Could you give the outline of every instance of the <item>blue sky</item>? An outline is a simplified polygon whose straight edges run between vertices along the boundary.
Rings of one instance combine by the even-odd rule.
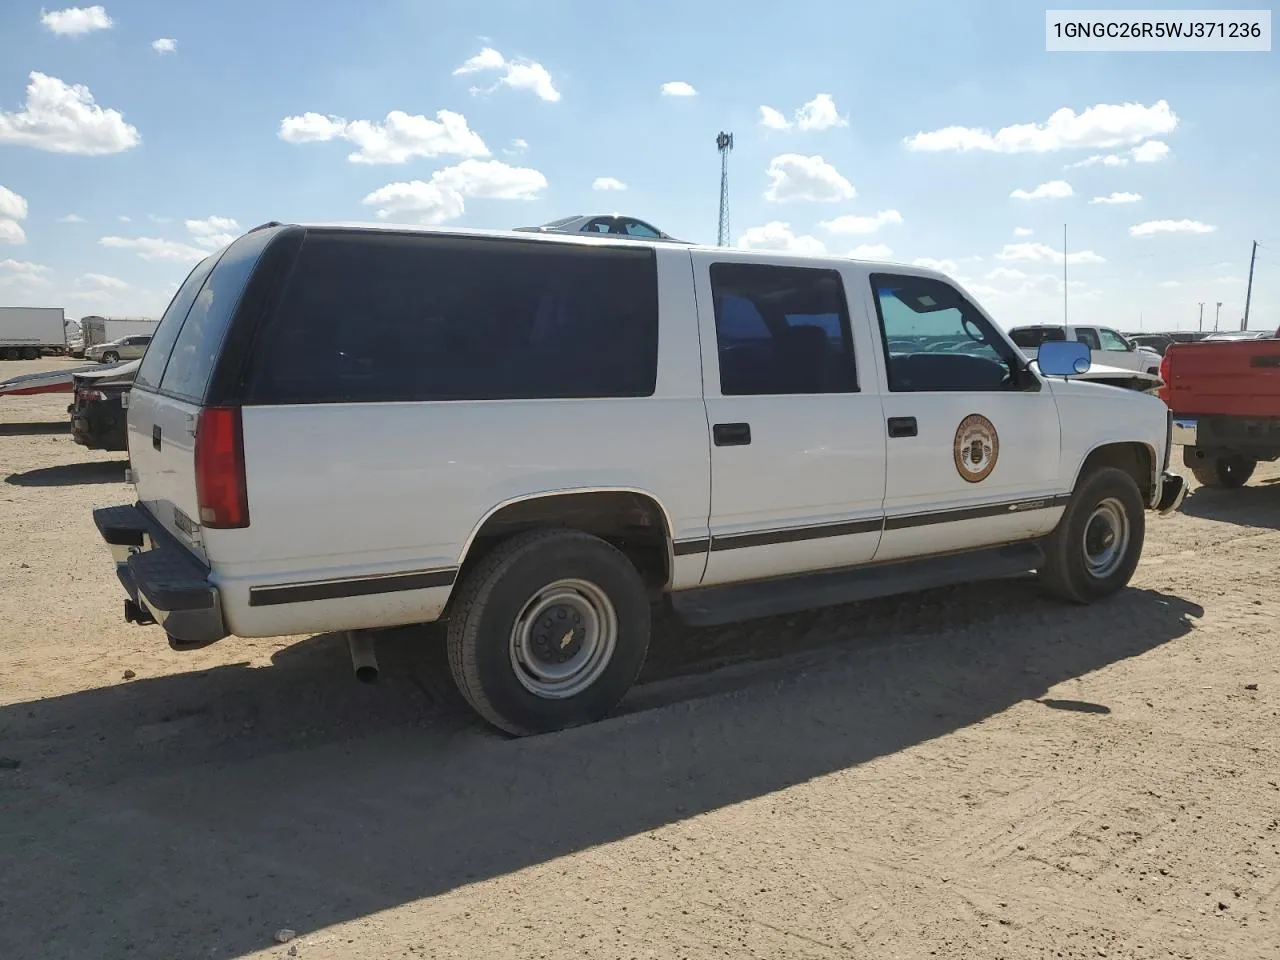
[[[1019,3],[760,3],[364,0],[358,3],[226,0],[217,5],[125,0],[73,8],[6,0],[0,20],[0,302],[63,305],[72,318],[91,313],[157,315],[199,252],[266,219],[387,220],[498,227],[538,223],[569,214],[617,210],[645,218],[682,239],[715,242],[718,194],[717,131],[731,129],[732,240],[737,244],[942,263],[1007,326],[1062,317],[1062,224],[1068,223],[1071,318],[1132,329],[1193,328],[1201,300],[1209,322],[1220,299],[1224,327],[1240,323],[1251,240],[1261,240],[1250,326],[1280,328],[1280,126],[1280,53],[1046,53],[1043,7]],[[613,178],[626,189],[592,189],[599,178]]]

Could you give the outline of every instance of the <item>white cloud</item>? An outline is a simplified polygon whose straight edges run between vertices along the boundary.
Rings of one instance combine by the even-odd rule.
[[[766,200],[779,203],[797,200],[807,200],[817,202],[835,202],[856,197],[856,191],[850,182],[820,156],[806,156],[795,154],[783,154],[773,158],[767,172],[771,182],[764,194]]]
[[[119,153],[138,145],[141,139],[136,128],[125,122],[120,111],[99,107],[86,86],[68,85],[61,80],[32,70],[26,90],[26,101],[21,110],[14,112],[0,111],[0,143],[27,146],[55,153],[98,155]]]
[[[1094,155],[1072,164],[1068,164],[1067,169],[1081,168],[1093,166],[1099,164],[1110,167],[1118,167],[1127,165],[1129,161],[1128,158],[1112,154],[1110,155]]]
[[[831,94],[821,93],[795,110],[794,126],[803,131],[819,131],[840,126],[848,126],[847,118],[840,116]],[[760,105],[760,123],[767,128],[778,130],[788,130],[794,125],[778,109],[765,105]]]
[[[1222,276],[1215,278],[1215,282],[1225,284],[1237,284],[1244,283],[1243,278],[1232,276]]]
[[[740,235],[737,242],[738,248],[775,251],[809,255],[821,255],[827,251],[821,239],[808,235],[794,235],[788,222],[772,221],[763,225],[749,228]]]
[[[1020,281],[1028,278],[1030,276],[1026,272],[1015,268],[1005,267],[997,267],[985,274],[984,279],[993,280],[1015,280]]]
[[[885,244],[864,244],[856,247],[846,255],[853,259],[878,261],[890,259],[893,254],[893,250]]]
[[[959,271],[959,264],[954,259],[938,259],[926,257],[918,257],[911,261],[912,265],[953,275]]]
[[[402,218],[411,222],[437,224],[462,216],[467,198],[522,200],[534,199],[548,185],[545,177],[539,170],[510,166],[498,160],[483,161],[468,159],[454,166],[435,171],[429,181],[417,180],[387,184],[364,197],[362,204],[376,207],[376,214],[379,219]]]
[[[176,39],[170,38],[159,38],[151,42],[151,47],[156,53],[163,54],[175,53],[177,48],[177,43]]]
[[[561,95],[554,86],[550,73],[539,63],[523,58],[508,59],[495,49],[487,47],[453,71],[455,76],[487,71],[506,71],[497,83],[487,91],[473,87],[471,93],[490,92],[504,85],[516,89],[528,89],[545,101],[554,102],[560,99]]]
[[[767,128],[778,130],[785,130],[789,128],[791,124],[781,112],[772,107],[765,105],[759,106],[760,116],[760,123]]]
[[[598,191],[622,191],[627,189],[627,185],[622,181],[612,177],[597,177],[592,184],[592,189]]]
[[[515,138],[510,143],[509,148],[504,148],[504,152],[509,155],[518,155],[528,151],[529,145],[527,141],[521,138]]]
[[[831,94],[819,93],[811,100],[802,105],[796,112],[796,125],[802,131],[820,131],[835,127],[848,125],[848,119],[840,117]]]
[[[359,120],[349,122],[341,118],[310,112],[283,119],[277,134],[281,139],[295,144],[345,139],[360,148],[348,156],[349,162],[373,164],[402,164],[415,157],[457,156],[462,157],[488,157],[490,153],[480,136],[469,128],[465,116],[448,110],[438,110],[435,121],[423,115],[411,115],[399,110],[389,112],[383,122]]]
[[[1031,236],[1035,232],[1031,228],[1019,227],[1015,227],[1013,231],[1014,236],[1021,237]]]
[[[882,227],[890,224],[899,225],[904,222],[900,213],[894,209],[888,209],[868,216],[856,215],[845,215],[819,223],[823,228],[832,233],[843,234],[863,235],[875,233]]]
[[[41,23],[55,34],[67,36],[76,36],[112,27],[113,22],[101,4],[84,8],[68,8],[61,10],[41,13]]]
[[[209,255],[207,251],[183,243],[157,238],[127,238],[115,236],[104,236],[99,241],[100,245],[110,248],[135,251],[140,258],[151,261],[163,260],[179,262],[190,262],[200,260]]]
[[[1149,221],[1134,225],[1129,228],[1130,235],[1134,237],[1146,237],[1161,234],[1204,234],[1216,231],[1216,226],[1210,225],[1197,221],[1186,219],[1180,220],[1169,220]]]
[[[211,216],[204,219],[186,219],[184,224],[195,244],[213,250],[222,248],[235,240],[241,229],[237,221],[227,217]]]
[[[49,267],[34,262],[6,259],[0,261],[0,288],[25,288],[30,289],[52,287],[52,281],[46,276],[51,272]]]
[[[28,205],[25,198],[0,184],[0,243],[19,244],[25,243],[26,239],[25,233],[18,221],[25,219],[28,213]]]
[[[101,290],[125,290],[131,288],[128,283],[113,276],[97,273],[86,273],[79,277],[76,282],[83,287]]]
[[[1175,280],[1168,280],[1160,283],[1159,286],[1166,288],[1177,288],[1182,286],[1182,282]]]
[[[1129,192],[1113,192],[1106,196],[1095,197],[1088,202],[1092,205],[1097,204],[1125,204],[1139,202],[1143,198],[1140,194]]]
[[[1139,103],[1097,104],[1078,114],[1068,106],[1056,110],[1045,123],[1022,123],[1001,128],[993,134],[984,129],[953,126],[929,132],[920,132],[904,140],[908,149],[927,152],[954,151],[958,152],[983,151],[1002,153],[1042,153],[1066,149],[1105,148],[1135,144],[1151,136],[1170,133],[1177,127],[1179,120],[1163,99],[1148,107]]]
[[[1131,151],[1134,161],[1141,163],[1157,162],[1166,158],[1172,152],[1166,143],[1156,140],[1151,140],[1137,146]]]
[[[697,96],[697,92],[693,86],[686,82],[682,81],[669,81],[662,84],[661,88],[661,92],[664,96],[687,97]]]
[[[1043,262],[1061,264],[1063,261],[1063,253],[1054,249],[1047,244],[1032,242],[1005,244],[1001,251],[996,254],[997,259],[1007,261]],[[1090,250],[1070,252],[1067,256],[1067,264],[1091,264],[1105,262],[1104,258]]]
[[[59,223],[76,224],[86,222],[84,218],[74,213],[71,213],[57,219]]]
[[[1011,192],[1010,197],[1016,199],[1024,200],[1047,199],[1058,199],[1073,196],[1073,190],[1068,182],[1060,180],[1055,180],[1042,183],[1030,191],[1019,188]]]
[[[126,215],[118,215],[117,219],[121,222],[126,223],[132,222],[132,218]]]

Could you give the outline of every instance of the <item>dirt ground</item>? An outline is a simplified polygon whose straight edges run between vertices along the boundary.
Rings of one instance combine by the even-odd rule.
[[[339,637],[226,641],[199,653],[172,653],[158,630],[123,623],[121,591],[89,515],[92,507],[128,501],[123,456],[86,451],[69,440],[65,394],[0,402],[0,958],[684,958],[1280,958],[1280,661],[1274,617],[1280,608],[1280,469],[1265,467],[1243,491],[1193,491],[1180,517],[1149,521],[1146,555],[1131,588],[1110,602],[1083,610],[1050,603],[1023,581],[940,592],[703,632],[661,624],[643,682],[614,719],[561,734],[512,742],[474,721],[450,686],[435,630],[402,630],[381,645],[382,682],[358,686]],[[66,362],[0,363],[3,377]]]

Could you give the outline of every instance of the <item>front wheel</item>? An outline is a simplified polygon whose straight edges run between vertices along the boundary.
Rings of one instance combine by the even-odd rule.
[[[1129,583],[1140,559],[1145,535],[1145,508],[1139,488],[1131,475],[1117,468],[1106,467],[1091,472],[1081,479],[1057,527],[1044,544],[1045,562],[1039,573],[1043,585],[1054,596],[1076,603],[1087,603],[1115,594]]]
[[[103,353],[101,362],[105,364],[114,363],[118,361],[119,357],[118,353],[111,351]]]
[[[1230,456],[1220,458],[1192,467],[1193,475],[1202,486],[1214,488],[1240,488],[1248,482],[1256,467],[1257,461],[1241,456]]]
[[[450,614],[447,641],[451,673],[461,693],[483,718],[507,733],[519,736],[549,732],[599,720],[615,708],[637,677],[649,646],[650,606],[644,582],[633,564],[611,544],[582,532],[562,529],[530,531],[500,544],[462,580]]]

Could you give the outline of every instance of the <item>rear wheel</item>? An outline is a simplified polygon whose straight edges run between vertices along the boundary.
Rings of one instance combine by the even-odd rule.
[[[1107,467],[1092,471],[1081,479],[1057,527],[1045,543],[1045,564],[1038,573],[1044,586],[1054,596],[1076,603],[1088,603],[1114,594],[1129,583],[1141,555],[1145,534],[1144,504],[1138,486],[1131,475],[1117,468]]]
[[[451,672],[461,693],[482,717],[505,732],[519,736],[548,732],[599,720],[615,708],[635,680],[646,656],[650,631],[650,606],[644,582],[633,564],[613,546],[588,534],[570,530],[539,530],[516,536],[498,546],[461,582],[450,613],[447,640]]]
[[[119,354],[113,351],[106,351],[102,356],[102,363],[116,363],[119,359]]]
[[[40,350],[34,347],[27,347],[22,349],[21,354],[21,358],[25,360],[32,360],[40,358]]]
[[[1192,468],[1192,472],[1199,484],[1206,487],[1227,488],[1240,488],[1251,478],[1258,461],[1241,456],[1229,456],[1212,460]]]
[[[7,360],[19,360],[19,352],[17,348],[11,347],[0,350],[0,358]]]

